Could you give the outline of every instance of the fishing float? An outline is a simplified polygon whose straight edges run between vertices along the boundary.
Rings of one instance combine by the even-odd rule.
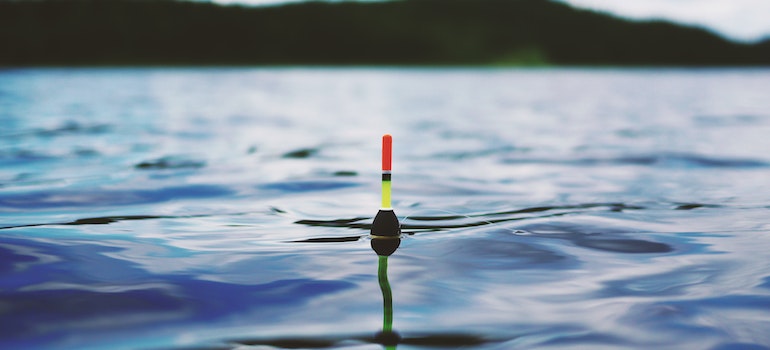
[[[389,256],[397,249],[400,244],[400,234],[401,236],[400,224],[392,206],[391,200],[392,156],[392,136],[386,133],[382,138],[382,182],[381,207],[375,217],[372,224],[370,234],[372,239],[371,242],[372,249],[380,256]]]

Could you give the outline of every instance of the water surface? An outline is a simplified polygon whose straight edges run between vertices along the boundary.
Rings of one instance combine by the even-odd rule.
[[[373,336],[382,328],[382,296],[377,279],[378,259],[369,246],[368,228],[379,205],[379,146],[382,133],[394,134],[393,202],[405,233],[399,249],[389,259],[388,275],[393,293],[394,328],[402,337],[399,349],[471,348],[486,349],[770,349],[770,137],[770,69],[517,69],[107,68],[102,69],[7,69],[0,72],[0,348],[55,349],[329,348],[382,349]]]

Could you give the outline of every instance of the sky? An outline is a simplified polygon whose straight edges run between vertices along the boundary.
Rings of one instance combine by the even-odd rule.
[[[635,19],[664,19],[680,23],[704,27],[732,40],[751,42],[770,37],[770,0],[558,0],[575,6],[607,12],[624,17]],[[278,4],[292,2],[300,2],[304,0],[209,0],[216,3],[229,4],[235,3],[259,5]]]

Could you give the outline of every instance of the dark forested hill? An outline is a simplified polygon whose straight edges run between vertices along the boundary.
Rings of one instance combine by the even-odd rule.
[[[175,64],[546,64],[571,65],[770,65],[770,42],[752,45],[731,42],[704,30],[661,22],[632,22],[544,0],[402,0],[362,3],[351,2],[333,3],[314,2],[267,7],[222,6],[208,3],[159,0],[60,0],[16,1],[0,0],[0,65]]]

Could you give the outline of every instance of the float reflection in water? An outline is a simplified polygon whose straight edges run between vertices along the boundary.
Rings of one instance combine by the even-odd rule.
[[[393,318],[392,295],[391,287],[387,277],[388,258],[398,247],[400,243],[400,236],[394,236],[382,237],[372,236],[371,247],[378,255],[378,280],[383,297],[383,325],[382,330],[375,335],[375,341],[383,345],[388,349],[394,349],[401,339],[400,335],[393,329]]]

